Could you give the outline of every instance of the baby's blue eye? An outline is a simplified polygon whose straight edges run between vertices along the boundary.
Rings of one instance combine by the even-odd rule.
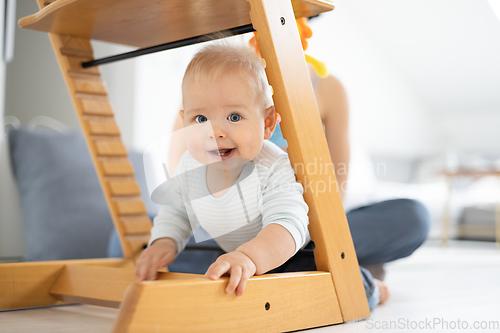
[[[195,117],[195,121],[198,123],[204,123],[208,120],[206,116],[202,115],[199,115]]]
[[[232,114],[228,117],[228,121],[229,120],[233,122],[236,122],[240,120],[241,120],[241,116],[238,114],[234,113]]]

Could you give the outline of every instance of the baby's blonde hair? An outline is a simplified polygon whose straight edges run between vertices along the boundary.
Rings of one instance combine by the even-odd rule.
[[[184,91],[186,81],[191,78],[196,79],[202,76],[210,79],[214,81],[226,75],[239,74],[243,79],[248,80],[253,88],[256,95],[261,101],[262,107],[265,109],[273,105],[271,85],[269,85],[265,71],[265,61],[257,55],[251,47],[245,44],[237,44],[233,42],[223,41],[217,41],[205,47],[195,54],[188,66],[184,75],[182,86]]]

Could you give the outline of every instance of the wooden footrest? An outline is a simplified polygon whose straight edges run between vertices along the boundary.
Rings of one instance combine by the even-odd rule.
[[[50,294],[62,301],[97,305],[118,308],[128,286],[136,281],[135,276],[135,272],[133,268],[121,268],[79,265],[66,265],[63,270],[50,290]],[[198,278],[201,276],[193,274],[171,273],[161,273],[159,277],[163,280],[188,279]]]
[[[114,332],[240,332],[244,331],[259,332],[279,332],[303,329],[339,323],[343,321],[330,274],[325,272],[300,272],[254,276],[248,281],[243,297],[224,293],[229,278],[214,280],[202,278],[186,280],[143,282],[136,282],[129,287],[124,298]]]
[[[8,263],[0,264],[0,310],[43,306],[59,304],[61,300],[48,292],[52,287],[66,266],[72,266],[81,265],[91,269],[94,268],[107,267],[133,270],[134,268],[132,261],[123,259],[86,259],[84,260],[75,260],[35,262]],[[94,278],[98,278],[97,274]]]

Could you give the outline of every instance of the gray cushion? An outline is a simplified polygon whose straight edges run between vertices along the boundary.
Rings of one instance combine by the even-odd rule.
[[[80,133],[65,134],[41,131],[14,130],[9,132],[10,151],[20,196],[26,241],[26,250],[25,261],[92,258],[106,257],[107,241],[112,228],[112,221],[83,137]]]

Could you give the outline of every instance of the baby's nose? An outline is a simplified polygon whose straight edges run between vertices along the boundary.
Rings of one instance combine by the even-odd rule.
[[[227,133],[226,132],[222,127],[215,124],[212,124],[212,132],[209,133],[211,139],[212,138],[216,138],[218,139],[227,137]]]

